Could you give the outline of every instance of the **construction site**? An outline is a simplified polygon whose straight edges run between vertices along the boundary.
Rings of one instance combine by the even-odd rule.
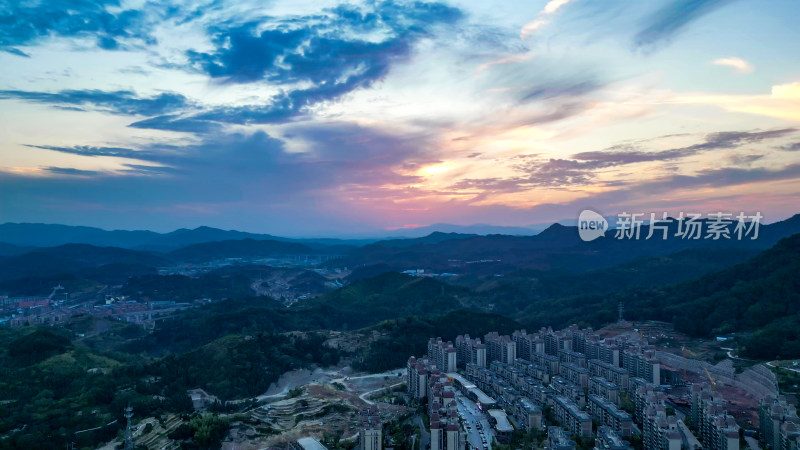
[[[672,325],[664,322],[649,321],[617,323],[598,330],[598,334],[607,337],[628,333],[637,334],[656,346],[662,372],[671,372],[678,375],[682,382],[672,384],[666,393],[671,402],[682,408],[688,408],[690,396],[688,385],[699,383],[710,383],[713,389],[721,393],[728,405],[728,412],[735,417],[738,423],[745,429],[754,429],[758,427],[758,401],[767,395],[777,395],[778,391],[777,377],[766,365],[737,357],[733,352],[733,345],[729,342],[729,338],[705,339],[692,338],[682,333],[675,331]]]

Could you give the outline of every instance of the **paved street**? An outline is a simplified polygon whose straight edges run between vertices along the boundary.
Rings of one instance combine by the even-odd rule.
[[[467,441],[471,450],[491,449],[491,444],[494,433],[489,423],[486,415],[480,412],[476,404],[458,392],[456,396],[457,400],[459,413],[464,418],[465,426],[468,425],[467,432]],[[480,438],[485,435],[485,441]],[[477,428],[480,423],[480,430]],[[484,448],[484,441],[486,445]]]
[[[426,428],[421,416],[417,416],[417,424],[420,429],[420,450],[426,450],[430,443],[430,434]]]
[[[759,445],[758,440],[753,437],[747,436],[743,437],[746,441],[750,450],[760,450],[761,448]]]

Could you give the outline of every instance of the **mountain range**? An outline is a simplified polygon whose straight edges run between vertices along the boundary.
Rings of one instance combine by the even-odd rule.
[[[183,228],[165,233],[143,230],[107,230],[93,227],[35,223],[5,223],[0,225],[0,256],[9,253],[3,244],[27,247],[44,247],[75,243],[154,251],[168,251],[188,245],[217,241],[250,239],[255,240],[271,240],[300,243],[312,246],[358,246],[386,239],[410,239],[424,237],[434,233],[477,235],[497,234],[516,235],[533,235],[544,229],[547,225],[533,226],[529,228],[521,227],[509,227],[478,224],[469,226],[442,224],[388,231],[368,238],[290,238],[261,233],[254,233],[203,226],[192,229]]]

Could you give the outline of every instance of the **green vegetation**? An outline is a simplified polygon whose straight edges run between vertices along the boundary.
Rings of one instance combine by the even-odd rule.
[[[618,302],[625,302],[626,318],[671,321],[678,330],[700,338],[735,332],[742,356],[760,359],[800,358],[800,251],[800,235],[794,235],[750,260],[751,250],[693,250],[659,258],[643,258],[627,264],[577,275],[566,272],[523,270],[501,277],[489,276],[467,286],[454,286],[435,279],[389,272],[354,281],[350,285],[287,309],[271,298],[251,296],[251,275],[231,268],[196,277],[156,276],[137,264],[153,255],[136,252],[122,254],[124,264],[115,266],[110,260],[121,254],[103,249],[84,257],[71,248],[55,251],[54,258],[67,251],[72,259],[83,258],[83,271],[93,270],[98,278],[133,273],[123,284],[123,293],[155,299],[188,300],[200,297],[228,298],[179,313],[148,333],[137,326],[104,319],[78,317],[57,328],[0,329],[0,436],[0,448],[62,448],[68,441],[89,448],[115,437],[123,425],[122,409],[130,403],[138,418],[167,414],[193,414],[187,390],[201,388],[220,399],[211,411],[230,411],[247,403],[225,403],[262,394],[283,373],[291,369],[336,364],[345,354],[324,344],[328,330],[352,329],[380,336],[355,355],[351,366],[359,370],[379,372],[404,366],[409,355],[423,355],[430,337],[455,338],[459,333],[481,336],[490,331],[509,333],[515,329],[576,324],[601,326],[616,319]],[[229,425],[214,415],[197,417],[172,433],[187,445],[214,447]],[[413,424],[401,424],[388,435],[397,436],[396,447],[412,446],[403,436],[413,429]],[[32,280],[31,291],[51,290],[55,280],[47,275]],[[74,273],[64,280],[76,289],[96,282]],[[517,433],[511,447],[528,447],[537,437]],[[781,386],[797,386],[797,376],[780,370]],[[23,290],[24,281],[14,280],[1,285],[13,292]],[[316,275],[307,275],[309,286],[322,281]],[[351,445],[335,441],[330,448],[344,449]],[[735,260],[744,262],[723,269]]]
[[[750,338],[744,340],[740,353],[746,357],[764,359],[784,359],[800,357],[800,337],[796,332],[800,323],[800,278],[796,277],[800,270],[800,234],[782,240],[774,247],[744,263],[659,291],[652,290],[636,296],[636,301],[626,302],[629,310],[639,317],[672,321],[678,330],[694,336],[709,336],[741,331],[754,331]]]
[[[302,387],[295,387],[297,388],[290,389],[285,397],[289,399],[298,397],[302,395],[303,395],[304,391]]]
[[[800,391],[800,373],[784,369],[776,369],[776,373],[780,391],[785,394],[790,393],[797,395]]]
[[[492,449],[501,450],[532,449],[544,448],[547,438],[547,434],[545,430],[532,429],[527,431],[516,429],[512,433],[510,440],[508,444],[493,443]]]
[[[193,278],[181,275],[159,275],[151,274],[131,278],[123,285],[122,294],[127,295],[134,295],[144,300],[170,300],[180,302],[186,302],[201,298],[219,299],[237,297],[246,297],[252,295],[249,278],[244,276],[222,276],[214,274],[206,274]]]
[[[227,433],[229,425],[227,420],[223,419],[218,416],[210,414],[204,414],[193,417],[190,423],[193,433],[193,440],[202,448],[211,448],[218,447],[224,437]]]
[[[170,393],[180,394],[188,389],[201,388],[217,396],[223,401],[255,396],[266,391],[271,383],[277,380],[284,372],[314,364],[328,365],[338,362],[339,352],[323,345],[325,337],[312,333],[307,335],[262,334],[245,337],[234,335],[226,336],[192,351],[179,355],[169,355],[138,370],[138,366],[128,367],[129,374],[143,377],[154,376],[161,380],[154,385]]]
[[[96,353],[82,343],[72,342],[67,338],[48,329],[0,329],[0,425],[0,434],[8,434],[8,439],[0,439],[0,448],[58,448],[73,440],[81,447],[91,447],[114,438],[124,423],[122,415],[124,408],[130,403],[137,417],[158,416],[169,413],[189,413],[194,411],[186,390],[202,388],[225,401],[261,394],[286,371],[328,361],[336,363],[340,353],[323,345],[324,337],[317,334],[264,334],[246,337],[233,335],[221,338],[187,353],[169,356],[149,362],[140,357],[117,352],[105,354]],[[221,438],[219,422],[205,417],[193,425],[195,442],[204,447],[212,446]],[[76,435],[75,431],[96,429]]]
[[[461,308],[457,296],[469,294],[468,289],[450,285],[431,278],[411,276],[395,272],[386,272],[375,277],[357,281],[341,289],[332,292],[315,301],[312,307],[307,313],[318,315],[323,319],[329,329],[357,329],[369,326],[381,321],[399,317],[443,314]]]
[[[8,351],[9,362],[14,365],[21,366],[26,366],[40,362],[54,355],[61,353],[71,346],[69,339],[62,336],[59,336],[46,329],[38,329],[31,333],[14,340],[9,344]]]
[[[386,321],[372,328],[386,334],[385,336],[370,344],[363,354],[356,358],[352,365],[355,369],[377,372],[404,367],[410,355],[420,356],[426,353],[428,339],[437,336],[447,339],[453,339],[459,334],[469,334],[473,336],[482,336],[490,331],[497,331],[501,333],[509,333],[522,326],[518,323],[501,316],[471,312],[461,310],[452,312],[445,315],[425,318],[413,317]]]

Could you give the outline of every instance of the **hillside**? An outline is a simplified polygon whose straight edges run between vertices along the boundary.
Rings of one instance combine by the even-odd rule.
[[[73,274],[87,268],[98,267],[111,264],[137,265],[151,267],[171,265],[169,261],[161,256],[149,253],[112,247],[98,247],[86,244],[67,244],[56,247],[41,248],[19,255],[13,256],[0,260],[0,280],[10,280],[34,276],[39,277],[63,274]]]
[[[753,249],[708,249],[703,250],[688,250],[666,255],[642,257],[615,266],[578,273],[561,270],[542,271],[529,269],[516,271],[501,277],[492,276],[460,281],[475,290],[473,305],[477,308],[493,305],[492,311],[510,316],[531,323],[533,327],[567,325],[566,321],[586,321],[595,325],[614,319],[616,304],[597,318],[593,309],[609,297],[631,289],[664,286],[687,280],[743,262],[761,252]],[[558,302],[562,307],[553,309],[552,302]]]
[[[481,337],[492,330],[507,334],[524,327],[517,322],[502,316],[458,310],[447,314],[428,317],[404,317],[386,321],[370,328],[384,334],[381,338],[371,343],[356,359],[353,364],[356,369],[377,372],[403,367],[410,355],[420,356],[426,353],[428,339],[432,337],[441,337],[446,340],[451,340],[460,334],[468,334],[474,337]]]
[[[181,261],[203,261],[227,258],[258,258],[274,256],[299,255],[307,255],[317,253],[312,248],[302,244],[269,240],[241,239],[243,240],[229,240],[201,243],[187,246],[168,253],[171,258]]]
[[[46,247],[77,243],[99,246],[107,246],[149,251],[169,252],[178,248],[205,242],[252,239],[257,240],[273,240],[305,244],[320,250],[333,246],[343,248],[375,242],[375,239],[356,239],[352,240],[331,238],[309,239],[296,239],[279,237],[268,234],[251,233],[233,230],[225,230],[203,226],[192,229],[182,228],[166,233],[161,233],[143,230],[107,230],[95,227],[34,223],[2,223],[0,227],[0,242],[15,246],[32,247]]]
[[[740,331],[757,331],[744,346],[744,353],[750,357],[770,358],[778,356],[783,358],[800,357],[800,335],[796,332],[800,326],[800,234],[779,241],[774,247],[743,263],[666,289],[662,292],[650,292],[651,296],[639,295],[636,301],[630,302],[635,313],[640,316],[672,321],[677,330],[696,336],[708,336]]]
[[[0,242],[0,258],[10,256],[21,254],[28,252],[34,249],[33,247],[27,247],[9,244],[8,243]]]
[[[581,242],[576,227],[554,224],[536,236],[515,236],[499,235],[475,236],[456,239],[445,239],[438,242],[422,242],[412,245],[394,246],[377,243],[355,249],[345,258],[335,264],[357,267],[385,264],[396,270],[420,267],[434,271],[463,273],[471,275],[488,275],[509,273],[522,268],[579,272],[618,265],[638,258],[671,254],[684,250],[731,249],[765,250],[783,238],[800,232],[800,214],[784,221],[760,226],[758,240],[719,239],[683,239],[675,236],[677,225],[671,225],[667,239],[643,239],[649,232],[649,226],[642,226],[640,239],[615,239],[613,230],[604,237],[591,242]]]
[[[310,303],[311,310],[323,316],[331,329],[345,328],[350,329],[365,327],[381,321],[405,316],[442,314],[462,307],[458,296],[470,294],[467,289],[450,285],[431,278],[409,276],[395,272],[387,272],[371,278],[362,279],[340,289],[331,292]]]

